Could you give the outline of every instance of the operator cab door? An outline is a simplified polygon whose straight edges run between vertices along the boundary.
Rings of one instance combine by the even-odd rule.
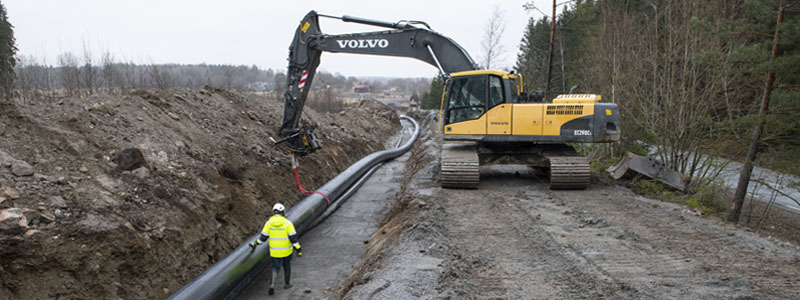
[[[492,135],[511,135],[511,127],[512,107],[510,103],[506,103],[506,89],[503,88],[505,83],[507,86],[507,81],[502,80],[502,77],[491,75],[488,78],[488,96],[487,129],[487,134]]]
[[[449,80],[447,88],[447,93],[444,100],[447,108],[444,114],[444,134],[449,135],[485,135],[487,131],[486,124],[486,119],[482,118],[486,111],[487,87],[487,75],[470,76],[456,77]]]

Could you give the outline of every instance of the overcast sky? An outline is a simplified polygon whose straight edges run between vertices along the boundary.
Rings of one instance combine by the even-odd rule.
[[[475,61],[479,62],[484,28],[496,3],[505,12],[506,26],[502,44],[505,51],[500,67],[513,67],[523,32],[529,17],[541,18],[542,14],[536,11],[526,12],[522,7],[528,0],[482,1],[437,1],[433,0],[373,1],[302,1],[234,0],[222,1],[200,0],[143,0],[131,1],[109,0],[3,0],[15,35],[20,54],[33,55],[39,59],[46,57],[49,64],[56,64],[57,53],[71,51],[80,55],[85,43],[97,58],[108,49],[116,59],[145,63],[216,64],[253,65],[285,72],[290,41],[300,20],[310,10],[329,15],[347,15],[393,22],[400,20],[419,20],[427,22],[436,31],[453,39],[468,51]],[[431,77],[438,73],[434,67],[412,59],[346,54],[323,53],[320,69],[355,76]],[[321,29],[326,33],[348,33],[381,30],[380,28],[321,18]],[[548,12],[552,2],[548,0],[534,0],[537,6]]]

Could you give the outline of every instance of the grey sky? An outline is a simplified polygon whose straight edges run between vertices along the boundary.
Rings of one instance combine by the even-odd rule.
[[[200,0],[140,0],[134,1],[100,0],[67,1],[62,0],[4,0],[10,22],[14,25],[19,53],[47,59],[49,64],[56,64],[57,53],[69,51],[80,54],[85,43],[97,59],[103,51],[109,50],[117,60],[131,60],[138,63],[229,64],[255,65],[280,71],[285,71],[289,43],[300,19],[311,9],[330,15],[349,15],[386,21],[411,20],[426,21],[434,30],[452,38],[469,52],[475,61],[479,61],[484,27],[495,4],[499,4],[506,16],[506,29],[503,37],[504,59],[500,66],[511,67],[515,62],[518,46],[529,16],[541,17],[541,13],[524,11],[522,6],[527,0],[485,1],[443,1],[421,0],[387,1],[271,1],[239,0],[220,1]],[[432,77],[437,73],[436,68],[412,59],[324,53],[320,70],[354,76]],[[376,30],[378,28],[322,18],[321,27],[325,33],[346,33]],[[535,0],[538,7],[545,8],[553,3],[548,0]]]

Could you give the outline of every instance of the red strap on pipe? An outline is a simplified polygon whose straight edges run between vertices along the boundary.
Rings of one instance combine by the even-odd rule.
[[[321,195],[325,198],[327,206],[331,205],[330,204],[330,201],[328,197],[323,193],[318,191],[310,191],[303,189],[300,182],[299,175],[299,171],[297,167],[294,168],[294,173],[296,181],[297,186],[300,192],[306,194],[312,194],[316,193]]]

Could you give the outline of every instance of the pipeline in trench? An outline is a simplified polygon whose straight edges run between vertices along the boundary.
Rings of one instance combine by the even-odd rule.
[[[378,165],[395,158],[410,150],[420,133],[418,122],[407,116],[400,117],[415,126],[412,135],[402,146],[373,153],[360,160],[319,188],[317,193],[311,194],[286,212],[286,218],[294,223],[297,233],[301,236],[315,226],[339,207],[339,201],[343,201],[353,193],[377,167]],[[178,291],[169,297],[169,299],[227,299],[235,295],[255,277],[269,262],[268,247],[260,247],[253,250],[247,243],[259,237],[258,233],[244,242],[225,257]],[[331,202],[330,206],[323,195],[327,195]]]

